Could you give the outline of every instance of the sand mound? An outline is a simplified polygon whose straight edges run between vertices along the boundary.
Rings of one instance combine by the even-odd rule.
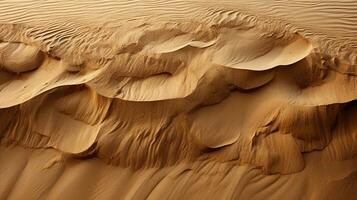
[[[43,56],[39,50],[38,48],[22,44],[23,43],[8,43],[4,42],[6,43],[0,43],[0,48],[1,54],[0,65],[5,69],[11,72],[19,73],[24,72],[30,71],[36,69],[41,65],[43,60]]]
[[[16,1],[4,0],[0,5],[0,199],[311,199],[353,199],[356,190],[357,148],[357,126],[355,122],[357,111],[357,41],[352,35],[357,32],[357,13],[353,12],[357,6],[354,2],[262,1],[164,1],[157,0],[139,1]]]

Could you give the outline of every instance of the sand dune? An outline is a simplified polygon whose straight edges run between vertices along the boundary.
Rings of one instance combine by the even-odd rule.
[[[357,111],[357,38],[357,3],[353,1],[326,1],[320,2],[300,0],[258,1],[202,1],[198,0],[92,1],[31,1],[5,0],[0,3],[0,199],[298,199],[356,199],[357,183],[357,126],[355,122]]]

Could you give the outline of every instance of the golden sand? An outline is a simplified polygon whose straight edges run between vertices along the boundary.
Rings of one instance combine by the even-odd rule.
[[[294,200],[357,199],[357,21],[357,2],[353,0],[321,1],[294,0],[258,1],[228,0],[220,1],[206,0],[141,0],[66,1],[2,0],[0,4],[0,199],[20,200],[25,199],[126,199],[205,199],[274,200],[285,199]]]

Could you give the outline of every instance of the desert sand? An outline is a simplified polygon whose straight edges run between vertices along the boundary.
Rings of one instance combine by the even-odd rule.
[[[357,200],[357,0],[278,0],[274,1],[262,0],[104,0],[100,1],[80,0],[1,0],[0,5],[0,200],[28,200],[46,199],[50,200],[171,199],[305,200]]]

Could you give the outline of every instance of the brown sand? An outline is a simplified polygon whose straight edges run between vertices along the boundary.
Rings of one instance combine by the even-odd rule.
[[[329,199],[357,199],[357,4],[356,0],[318,1],[298,0],[254,1],[232,0],[217,1],[213,0],[140,0],[66,1],[2,0],[0,4],[0,199],[20,200],[25,199],[256,199],[322,200]]]

